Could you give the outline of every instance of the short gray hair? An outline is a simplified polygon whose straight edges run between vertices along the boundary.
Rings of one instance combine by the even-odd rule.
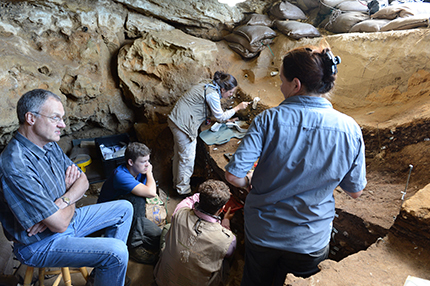
[[[50,97],[51,97],[61,102],[61,98],[57,95],[49,91],[41,89],[36,89],[29,91],[22,95],[17,104],[17,108],[16,108],[18,120],[20,125],[24,124],[25,120],[25,116],[27,112],[39,112],[42,106],[46,101]]]

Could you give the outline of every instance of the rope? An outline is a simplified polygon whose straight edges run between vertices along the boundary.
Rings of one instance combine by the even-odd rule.
[[[342,14],[342,11],[338,9],[334,9],[332,13],[329,18],[329,20],[325,26],[323,27],[326,28],[328,27],[326,26],[331,26],[336,19]]]

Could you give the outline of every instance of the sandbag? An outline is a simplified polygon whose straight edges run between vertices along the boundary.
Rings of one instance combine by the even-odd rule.
[[[368,12],[368,8],[367,5],[363,5],[361,2],[355,1],[346,1],[342,2],[337,5],[336,4],[336,8],[342,11],[349,11],[364,12]]]
[[[320,32],[312,25],[307,23],[304,23],[296,21],[281,21],[279,20],[275,22],[276,28],[282,33],[294,39],[299,39],[304,37],[308,37],[311,38],[321,36]]]
[[[346,33],[356,24],[365,20],[369,20],[369,16],[367,14],[359,12],[347,12],[341,14],[337,17],[330,23],[326,25],[326,29],[334,33]]]
[[[413,16],[415,12],[406,6],[402,5],[394,5],[396,6],[391,6],[385,7],[381,9],[377,12],[372,15],[371,18],[376,19],[387,19],[392,20],[400,16],[401,13],[404,16],[402,17]]]
[[[225,40],[230,43],[236,43],[241,45],[252,53],[256,53],[262,50],[265,46],[270,44],[273,42],[271,38],[266,38],[256,42],[252,45],[249,42],[246,38],[238,34],[232,33],[224,37],[224,41]]]
[[[329,14],[336,6],[345,1],[348,1],[346,0],[321,0],[321,3],[320,14],[323,15]]]
[[[323,0],[320,2],[324,5],[322,6],[328,6],[328,7],[333,9],[334,8],[339,5],[339,4],[343,2],[347,1],[349,0]]]
[[[392,20],[399,17],[403,18],[413,16],[424,15],[428,15],[430,18],[430,3],[418,2],[409,2],[411,3],[406,3],[398,5],[392,5],[383,8],[379,10],[379,11],[372,15],[372,18],[379,19],[388,19]]]
[[[370,20],[365,20],[356,24],[351,28],[349,32],[351,33],[356,32],[379,32],[382,26],[383,26],[389,22],[391,21],[387,19],[368,19]]]
[[[260,52],[253,53],[248,50],[241,45],[237,43],[229,43],[228,46],[234,51],[240,55],[244,58],[252,58],[258,55],[259,53]]]
[[[296,1],[296,5],[303,11],[306,12],[315,8],[319,7],[320,5],[320,4],[319,0],[300,0]]]
[[[428,27],[429,25],[429,20],[428,16],[424,16],[420,15],[418,16],[414,16],[403,18],[399,18],[392,20],[388,23],[385,25],[381,27],[380,31],[400,30],[411,29],[421,27]]]
[[[249,25],[253,26],[255,25],[262,26],[266,26],[270,27],[273,25],[273,21],[268,15],[264,14],[250,13],[252,14],[246,14],[245,18],[244,19],[241,23],[243,25]]]
[[[270,27],[264,26],[241,26],[233,30],[233,33],[237,34],[246,38],[251,46],[257,44],[264,39],[268,38],[270,39],[275,37],[276,36],[276,32],[272,29]]]
[[[283,20],[289,19],[292,20],[305,19],[307,18],[304,12],[298,7],[286,1],[282,1],[275,3],[269,10],[269,14],[276,18],[276,19]]]

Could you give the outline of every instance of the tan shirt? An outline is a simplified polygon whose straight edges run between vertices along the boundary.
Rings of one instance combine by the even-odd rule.
[[[222,268],[222,262],[234,238],[233,232],[223,227],[218,223],[208,222],[196,216],[193,210],[189,208],[181,208],[172,218],[172,225],[166,236],[166,246],[155,269],[154,273],[156,280],[157,286],[192,286],[219,285],[221,279],[220,272]]]

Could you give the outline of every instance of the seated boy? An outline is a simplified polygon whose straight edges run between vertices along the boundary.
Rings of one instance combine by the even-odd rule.
[[[153,176],[151,163],[149,162],[151,150],[144,144],[137,142],[132,142],[127,147],[125,154],[126,163],[117,167],[103,185],[97,203],[121,199],[125,199],[131,202],[134,208],[133,219],[128,239],[128,246],[131,258],[137,262],[147,264],[154,264],[158,258],[161,229],[153,222],[146,218],[146,198],[151,198],[156,196],[156,183]]]
[[[155,280],[158,286],[177,285],[197,286],[214,285],[219,286],[227,281],[228,265],[226,258],[231,256],[236,246],[236,238],[229,229],[231,215],[229,209],[222,220],[219,216],[230,197],[230,192],[228,187],[223,181],[209,180],[200,185],[197,193],[179,203],[173,214],[170,228],[166,235],[165,245],[154,271]]]

